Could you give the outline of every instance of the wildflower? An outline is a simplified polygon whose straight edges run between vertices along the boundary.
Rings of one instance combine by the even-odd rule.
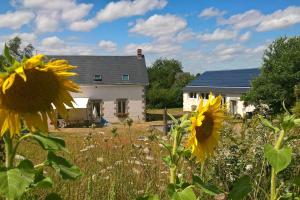
[[[221,127],[225,117],[225,109],[221,107],[221,101],[223,97],[219,96],[215,98],[210,94],[206,105],[203,105],[203,99],[201,99],[199,106],[197,110],[196,115],[191,117],[191,125],[190,129],[191,133],[188,139],[187,147],[191,149],[192,153],[196,158],[199,162],[204,162],[207,158],[213,154],[214,149],[217,145],[219,138],[219,131]]]
[[[56,108],[58,113],[64,117],[66,116],[67,112],[65,105],[73,107],[73,99],[69,92],[78,92],[79,88],[75,83],[67,78],[76,75],[75,73],[67,71],[76,68],[70,65],[64,60],[56,60],[48,62],[44,62],[43,55],[37,55],[20,63],[16,61],[15,62],[12,67],[8,68],[6,72],[1,73],[0,78],[0,132],[2,136],[9,129],[11,137],[20,133],[21,128],[21,124],[20,120],[23,119],[26,125],[31,131],[37,130],[47,131],[48,129],[47,117],[49,117],[53,124],[56,125],[56,115],[54,111],[53,104]]]

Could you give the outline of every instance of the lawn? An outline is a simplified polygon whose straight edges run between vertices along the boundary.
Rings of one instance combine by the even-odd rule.
[[[92,129],[92,128],[61,129],[60,132],[54,131],[52,134],[65,138],[70,154],[63,155],[78,165],[84,174],[78,181],[64,181],[54,175],[49,171],[54,180],[55,185],[53,189],[38,189],[25,195],[22,199],[44,199],[47,193],[55,192],[61,195],[63,199],[81,200],[90,199],[97,200],[101,199],[108,200],[125,200],[134,199],[148,193],[156,193],[163,199],[168,199],[165,190],[169,180],[169,173],[167,165],[160,158],[166,154],[165,150],[155,142],[148,140],[147,135],[154,134],[166,142],[168,141],[168,137],[157,131],[150,128],[153,123],[148,122],[146,123],[134,123],[130,129],[126,125],[120,124],[115,124],[108,127]],[[263,128],[257,121],[253,120],[247,124],[237,123],[226,123],[221,134],[221,141],[218,149],[213,158],[208,161],[205,165],[203,178],[207,181],[214,184],[221,189],[224,195],[232,188],[234,181],[243,175],[250,175],[254,187],[247,199],[266,199],[269,192],[270,167],[265,161],[263,157],[263,145],[268,141],[272,141],[273,137],[268,129]],[[292,179],[299,173],[300,169],[299,142],[291,142],[290,144],[294,149],[293,159],[291,164],[284,172],[280,174],[281,179],[286,181],[286,188],[281,190],[282,193],[287,193],[292,191],[299,195],[300,189],[292,186],[288,181]],[[41,162],[46,156],[37,144],[28,141],[21,146],[19,150],[19,155],[30,158],[37,162]],[[180,164],[179,171],[179,177],[183,177],[187,180],[191,180],[191,176],[200,173],[199,166],[186,159]],[[202,192],[199,192],[201,199],[214,199],[214,197]],[[117,127],[118,136],[114,137],[111,132],[111,127]],[[222,196],[216,198],[223,199]]]

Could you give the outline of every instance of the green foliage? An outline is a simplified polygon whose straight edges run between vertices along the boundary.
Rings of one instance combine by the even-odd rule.
[[[149,69],[148,67],[149,83],[150,81],[149,87],[146,93],[148,107],[155,108],[160,108],[169,107],[167,108],[176,107],[182,107],[182,88],[194,78],[194,76],[188,73],[184,73],[182,69],[182,64],[178,61],[174,59],[157,59]]]
[[[272,145],[268,144],[266,144],[264,148],[264,153],[266,158],[270,164],[275,170],[276,173],[278,173],[283,170],[290,164],[291,160],[292,149],[287,147],[278,150],[273,147]]]
[[[174,193],[171,199],[174,200],[196,200],[197,198],[192,188],[194,187],[192,186],[190,186],[181,191],[177,192]]]
[[[209,183],[207,183],[203,182],[199,176],[193,175],[193,184],[199,187],[206,193],[210,195],[214,196],[221,193],[220,188],[219,190],[216,186]]]
[[[10,199],[15,199],[21,197],[22,195],[34,180],[35,175],[34,172],[34,168],[32,162],[28,160],[23,160],[16,168],[1,170],[0,173],[0,194]]]
[[[300,101],[297,101],[292,109],[293,114],[298,117],[300,117]]]
[[[249,176],[244,176],[234,182],[233,188],[230,192],[228,198],[230,200],[241,200],[245,198],[252,190],[252,186],[251,181]]]
[[[261,69],[261,73],[259,77],[252,81],[252,87],[248,93],[242,97],[243,100],[249,103],[256,105],[267,104],[272,114],[282,113],[284,110],[281,105],[282,102],[285,101],[286,106],[289,110],[295,103],[296,99],[294,92],[295,85],[299,84],[300,80],[300,37],[298,36],[296,37],[288,38],[286,37],[280,38],[274,41],[265,51],[263,59],[263,64]]]

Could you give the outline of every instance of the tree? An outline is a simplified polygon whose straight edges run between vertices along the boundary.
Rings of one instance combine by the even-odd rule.
[[[182,69],[182,64],[178,60],[172,59],[164,59],[160,58],[154,62],[152,66],[148,68],[149,82],[150,82],[149,87],[146,93],[147,102],[147,106],[153,108],[174,107],[182,107],[182,88],[195,77],[188,73],[184,73]]]
[[[24,58],[23,57],[29,58],[30,57],[33,55],[34,48],[32,44],[29,44],[22,48],[22,42],[21,38],[17,37],[12,38],[14,39],[9,40],[6,44],[8,48],[11,55],[12,56],[17,60],[20,61]],[[0,57],[0,67],[1,67],[5,64],[5,60],[3,56],[1,54]]]
[[[296,85],[300,83],[300,36],[289,38],[283,37],[276,40],[265,50],[263,59],[263,63],[261,69],[261,74],[257,78],[252,81],[252,86],[249,92],[241,97],[242,99],[248,103],[255,105],[267,104],[272,114],[277,114],[283,112],[282,103],[284,101],[287,108],[289,109],[295,104],[296,98],[294,94],[294,89]]]

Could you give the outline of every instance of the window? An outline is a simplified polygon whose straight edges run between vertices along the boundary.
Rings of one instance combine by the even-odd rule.
[[[189,92],[189,97],[192,98],[197,98],[197,93],[191,92],[190,94]]]
[[[92,118],[95,119],[101,118],[102,114],[102,100],[92,100],[91,103],[91,110]]]
[[[124,74],[123,76],[122,74],[122,80],[125,81],[129,81],[129,75],[128,74]]]
[[[127,99],[118,99],[117,102],[117,115],[123,115],[127,114]]]
[[[201,93],[202,100],[203,99],[208,99],[209,97],[209,93]]]
[[[94,74],[94,79],[92,80],[97,81],[102,81],[102,75],[98,74],[96,74],[95,76]]]

